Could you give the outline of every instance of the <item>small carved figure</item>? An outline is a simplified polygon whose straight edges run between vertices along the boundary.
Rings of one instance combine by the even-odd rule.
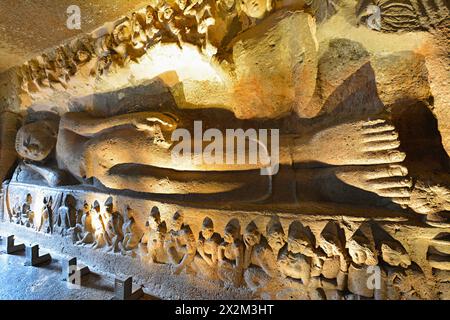
[[[94,238],[95,230],[92,223],[91,209],[86,201],[85,201],[83,205],[81,223],[76,226],[74,231],[75,239],[77,245],[86,244],[90,244],[94,242]]]
[[[277,291],[276,287],[280,284],[279,278],[280,276],[277,262],[278,252],[285,244],[283,228],[279,222],[272,219],[267,226],[266,234],[267,238],[261,235],[257,244],[252,249],[251,265],[245,269],[244,277],[248,287],[251,289],[256,296],[261,297]],[[255,243],[258,237],[253,222],[245,229],[248,236],[244,235],[244,241],[249,249],[248,243]],[[246,253],[246,262],[249,259]],[[275,298],[272,294],[269,298]]]
[[[21,212],[21,219],[20,217],[21,224],[26,226],[27,227],[34,227],[34,213],[31,209],[32,202],[32,198],[31,194],[27,194],[25,203],[22,205]]]
[[[10,222],[13,223],[17,224],[21,224],[21,208],[19,203],[15,203],[15,204],[11,211],[10,216]]]
[[[241,286],[243,278],[244,266],[244,245],[241,239],[240,226],[238,219],[232,219],[225,227],[223,241],[219,247],[218,252],[218,274],[220,279],[226,283],[229,283],[237,287]]]
[[[328,290],[334,290],[343,291],[346,289],[348,272],[349,258],[345,249],[345,233],[336,222],[329,222],[322,231],[320,235],[320,248],[324,251],[325,255],[321,272],[321,287]]]
[[[252,259],[254,255],[254,248],[259,244],[261,239],[261,235],[255,223],[252,220],[247,226],[245,230],[243,238],[245,246],[244,261],[244,269],[247,269],[252,263]]]
[[[161,24],[165,27],[168,38],[173,38],[177,40],[177,44],[181,47],[185,41],[184,42],[184,37],[186,32],[185,28],[180,22],[180,18],[177,17],[174,11],[171,6],[167,4],[163,4],[158,11],[158,19]]]
[[[121,248],[122,254],[126,254],[127,251],[131,251],[135,250],[138,246],[143,235],[143,231],[139,228],[135,221],[134,216],[134,212],[128,205],[124,211],[125,221],[122,228],[124,237],[122,242],[119,244]]]
[[[172,228],[165,243],[165,249],[170,262],[174,267],[174,274],[179,274],[184,269],[191,272],[193,271],[190,266],[194,259],[196,252],[196,242],[192,231],[189,225],[184,224],[184,219],[183,215],[179,210],[173,215],[172,222]]]
[[[213,268],[217,268],[218,259],[217,255],[219,246],[222,242],[221,236],[214,231],[214,224],[212,220],[207,216],[203,221],[202,225],[202,229],[199,235],[199,239],[197,243],[197,251],[202,258],[207,264],[209,266]]]
[[[148,257],[152,262],[156,263],[158,260],[158,255],[159,249],[163,248],[164,244],[159,242],[159,238],[157,232],[158,227],[162,224],[161,220],[160,213],[158,207],[154,206],[151,211],[145,225],[146,229],[142,238],[140,242],[139,247],[140,253],[142,257]]]
[[[400,282],[406,274],[405,271],[412,263],[410,258],[403,246],[400,243],[392,241],[384,241],[381,245],[381,257],[382,259],[381,268],[380,287],[375,289],[374,298],[378,300],[399,300],[402,294],[399,287]]]
[[[144,29],[145,23],[144,18],[139,14],[135,12],[132,14],[131,21],[131,26],[132,32],[131,41],[134,49],[139,49],[144,48],[147,42],[147,37]]]
[[[310,257],[304,254],[306,248],[312,252],[310,240],[294,221],[289,227],[287,243],[281,250],[279,254],[278,261],[281,273],[284,277],[288,277],[301,280],[304,285],[308,285],[311,277],[311,261]]]
[[[370,278],[373,274],[374,266],[377,266],[378,260],[377,252],[371,230],[366,225],[362,225],[347,242],[346,246],[348,249],[352,262],[350,265],[348,273],[348,290],[357,296],[362,296],[368,298],[372,298],[374,295],[374,288],[367,285],[369,284]]]
[[[157,42],[161,39],[160,34],[161,27],[159,23],[157,15],[157,11],[151,6],[150,5],[146,7],[145,22],[145,33],[147,37],[148,41],[148,45],[152,45]]]
[[[55,218],[54,226],[54,230],[58,232],[62,235],[66,235],[68,230],[76,225],[76,212],[75,205],[76,205],[74,196],[69,195],[65,195],[63,202],[63,206],[57,209],[57,214]]]
[[[92,206],[90,215],[92,220],[92,225],[94,229],[94,238],[93,249],[102,248],[105,246],[110,244],[110,239],[106,231],[104,220],[100,212],[100,203],[96,200]]]
[[[201,276],[205,276],[207,278],[213,279],[217,278],[218,254],[218,246],[222,243],[222,239],[220,235],[214,231],[214,224],[212,220],[207,216],[203,221],[202,226],[197,243],[197,252],[198,254],[195,259],[195,265],[198,269],[197,273]]]
[[[52,210],[53,200],[51,196],[47,199],[45,196],[43,200],[44,206],[43,211],[42,211],[40,224],[37,231],[41,231],[42,230],[46,233],[53,233],[53,225],[54,227],[53,220],[53,208]]]
[[[112,197],[108,197],[108,198],[105,202],[105,209],[103,217],[103,220],[105,224],[105,228],[108,241],[110,246],[111,246],[109,250],[111,250],[114,252],[119,252],[119,243],[123,240],[124,236],[122,232],[123,223],[123,219],[119,212],[114,211],[113,205],[113,201]]]

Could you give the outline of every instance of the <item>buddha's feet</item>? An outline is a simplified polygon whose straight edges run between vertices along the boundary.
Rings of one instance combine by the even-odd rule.
[[[336,177],[343,182],[359,189],[374,193],[385,198],[391,198],[392,202],[396,203],[403,206],[408,204],[410,200],[410,196],[411,180],[407,177],[408,171],[405,167],[397,164],[392,164],[388,165],[364,166],[341,168],[337,168],[335,172]]]
[[[295,140],[294,157],[294,162],[316,162],[333,165],[364,165],[398,163],[404,160],[406,155],[402,152],[398,150],[400,143],[395,127],[386,120],[378,119],[348,123],[325,129],[315,134],[311,139],[304,143],[299,139]]]

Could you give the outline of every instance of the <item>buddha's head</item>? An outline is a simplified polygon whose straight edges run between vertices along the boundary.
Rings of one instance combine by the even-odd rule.
[[[24,159],[34,161],[42,161],[47,158],[56,146],[57,136],[57,125],[51,121],[39,121],[24,125],[18,130],[15,143],[17,153]]]
[[[272,4],[272,0],[240,0],[240,7],[243,12],[248,16],[252,18],[260,19],[264,17],[266,13],[271,11],[273,7]]]

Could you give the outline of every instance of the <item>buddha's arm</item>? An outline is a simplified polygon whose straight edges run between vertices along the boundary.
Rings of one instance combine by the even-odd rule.
[[[94,135],[104,130],[125,125],[133,125],[139,128],[143,126],[149,126],[153,123],[157,123],[169,130],[175,129],[178,121],[170,115],[156,112],[142,112],[126,114],[105,118],[100,118],[94,117],[85,112],[68,112],[61,118],[60,129],[64,129],[69,130],[79,135],[89,137]]]

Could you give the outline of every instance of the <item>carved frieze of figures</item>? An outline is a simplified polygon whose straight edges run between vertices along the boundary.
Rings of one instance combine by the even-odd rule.
[[[178,0],[174,1],[155,1],[146,7],[132,13],[124,19],[120,19],[115,27],[111,32],[93,39],[94,34],[78,39],[71,43],[57,48],[25,63],[19,70],[22,91],[31,94],[50,88],[58,90],[64,90],[68,88],[71,78],[79,73],[86,76],[100,77],[108,73],[111,68],[124,67],[131,61],[138,62],[148,49],[160,42],[177,42],[181,48],[186,42],[195,46],[205,54],[212,55],[216,53],[229,32],[233,35],[237,32],[234,19],[238,16],[241,21],[237,26],[243,31],[254,25],[259,20],[263,19],[272,12],[283,7],[283,1],[267,0]],[[296,9],[305,10],[315,16],[319,22],[324,20],[336,11],[336,6],[332,0],[321,1],[316,0],[306,1],[288,1]],[[225,44],[231,39],[225,39]]]
[[[241,222],[235,218],[227,222],[222,233],[217,230],[215,218],[205,216],[196,230],[200,230],[196,237],[188,220],[182,210],[163,215],[169,219],[164,222],[158,206],[152,207],[144,227],[140,225],[137,218],[142,215],[128,204],[124,206],[123,213],[115,210],[113,197],[108,197],[102,207],[96,199],[92,205],[85,201],[77,214],[77,198],[66,193],[62,199],[46,196],[36,231],[52,233],[56,236],[71,236],[75,245],[89,245],[91,249],[105,249],[105,254],[121,253],[132,258],[139,257],[144,264],[168,264],[172,273],[178,275],[184,272],[209,281],[219,281],[228,286],[248,288],[256,298],[289,299],[429,299],[438,297],[433,287],[434,283],[411,258],[405,247],[378,224],[370,220],[358,224],[356,230],[338,221],[330,221],[314,231],[297,220],[289,222],[274,216],[264,224],[248,221],[241,232]],[[427,257],[431,267],[436,272],[449,269],[449,247],[448,234],[443,232],[430,241]],[[27,193],[24,204],[15,203],[12,216],[28,227],[33,226],[33,196]],[[59,209],[54,203],[60,203]],[[221,217],[220,223],[226,223]]]

